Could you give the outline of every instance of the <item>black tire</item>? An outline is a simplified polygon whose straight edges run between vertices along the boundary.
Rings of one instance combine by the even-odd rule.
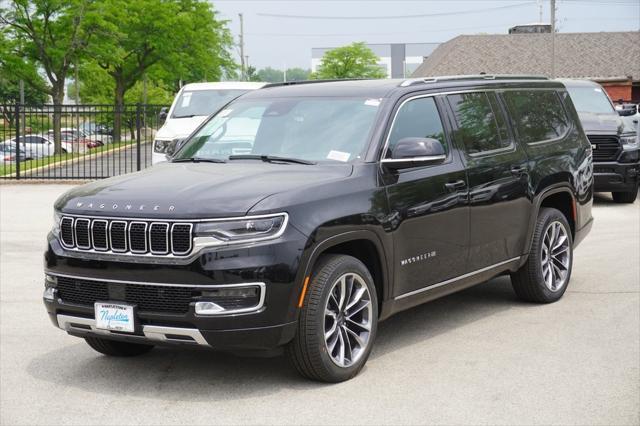
[[[551,303],[560,299],[566,290],[571,276],[573,253],[573,243],[571,229],[566,218],[559,210],[551,208],[542,208],[539,213],[534,231],[531,249],[526,263],[516,272],[511,274],[512,285],[517,296],[524,301],[539,303]],[[568,246],[566,250],[568,254],[568,265],[565,278],[558,283],[558,288],[552,290],[545,282],[545,275],[543,271],[543,263],[546,252],[543,247],[545,236],[551,225],[558,223],[564,228],[568,241]],[[551,259],[551,274],[555,274],[552,266],[560,264]]]
[[[364,264],[354,257],[343,255],[325,255],[320,258],[315,267],[305,295],[299,318],[296,336],[286,349],[287,356],[300,374],[309,379],[326,382],[341,382],[352,378],[357,375],[368,359],[377,331],[378,310],[376,290],[372,276]],[[341,366],[334,362],[325,341],[325,325],[328,317],[325,317],[325,309],[334,290],[334,285],[344,274],[356,274],[364,283],[368,291],[368,300],[371,304],[370,309],[366,310],[370,328],[364,349],[360,350],[352,363],[346,366]],[[350,336],[337,328],[336,333],[342,336]],[[334,316],[337,325],[339,321]],[[345,306],[349,303],[348,299]]]
[[[108,356],[123,357],[129,357],[141,355],[146,353],[153,349],[154,345],[141,344],[118,341],[94,337],[86,337],[85,340],[89,346],[98,352]]]
[[[613,201],[616,203],[620,203],[625,204],[630,203],[634,203],[637,197],[638,191],[637,187],[636,190],[627,192],[612,192]]]

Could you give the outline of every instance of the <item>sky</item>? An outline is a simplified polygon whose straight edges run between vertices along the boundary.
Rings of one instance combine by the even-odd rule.
[[[549,23],[550,9],[549,0],[338,0],[311,1],[303,0],[275,1],[267,0],[211,0],[220,17],[229,21],[228,25],[237,43],[239,31],[239,12],[244,15],[245,55],[249,55],[249,64],[259,69],[268,66],[279,69],[296,67],[311,68],[311,48],[316,47],[336,47],[359,41],[370,43],[411,43],[444,42],[460,34],[505,33],[512,25],[539,22],[539,5],[542,4],[542,20]],[[558,32],[640,31],[640,0],[556,0]],[[238,49],[235,54],[239,63]]]

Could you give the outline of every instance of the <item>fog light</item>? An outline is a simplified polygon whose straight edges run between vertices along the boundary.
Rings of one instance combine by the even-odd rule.
[[[45,275],[45,287],[49,288],[50,287],[56,287],[57,285],[57,278],[58,277],[46,274]]]
[[[55,300],[56,294],[56,289],[53,287],[47,287],[45,290],[43,295],[44,299],[51,301]]]
[[[207,301],[202,302],[197,302],[195,306],[195,310],[196,314],[203,315],[212,315],[219,314],[225,311],[225,309],[213,302]]]

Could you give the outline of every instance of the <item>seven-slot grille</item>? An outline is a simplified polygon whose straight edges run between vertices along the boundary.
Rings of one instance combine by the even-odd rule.
[[[101,252],[162,255],[171,254],[181,256],[189,254],[192,248],[192,223],[175,223],[140,220],[127,220],[77,217],[77,218],[65,216],[61,219],[60,230],[60,239],[64,247],[79,250],[93,250]]]
[[[619,155],[620,149],[620,144],[616,136],[598,135],[588,135],[588,138],[593,147],[592,153],[594,161],[615,161]]]

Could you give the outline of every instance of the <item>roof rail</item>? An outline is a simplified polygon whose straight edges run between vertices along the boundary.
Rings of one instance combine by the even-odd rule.
[[[514,75],[502,74],[504,75],[496,74],[497,75],[489,74],[478,74],[476,75],[461,75],[443,76],[419,78],[413,78],[405,80],[398,86],[402,87],[406,87],[418,84],[422,84],[433,83],[443,81],[476,80],[548,80],[548,77],[540,75]]]
[[[367,80],[362,78],[350,78],[346,79],[329,79],[307,80],[293,81],[281,82],[269,83],[263,86],[263,88],[277,87],[286,86],[306,84],[322,83],[329,82],[350,81]]]

